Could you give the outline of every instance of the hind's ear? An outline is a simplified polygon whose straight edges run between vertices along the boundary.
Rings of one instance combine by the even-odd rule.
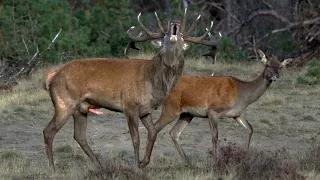
[[[257,51],[261,59],[261,61],[263,64],[267,64],[268,60],[263,52],[263,50],[262,52],[259,48]]]

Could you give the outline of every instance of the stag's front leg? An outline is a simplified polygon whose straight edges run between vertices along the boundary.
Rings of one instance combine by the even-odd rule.
[[[125,115],[126,113],[129,129],[133,144],[135,156],[135,164],[137,168],[140,168],[139,155],[140,141],[138,128],[139,120],[139,116],[137,112],[126,112]]]
[[[143,168],[148,164],[149,164],[152,151],[157,135],[155,128],[152,121],[152,117],[151,114],[147,114],[147,115],[141,118],[142,123],[143,123],[146,128],[148,132],[148,138],[146,150],[146,153],[143,160],[140,163],[141,168]]]

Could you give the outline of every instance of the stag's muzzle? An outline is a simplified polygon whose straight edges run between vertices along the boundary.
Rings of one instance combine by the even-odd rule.
[[[178,29],[179,25],[177,23],[173,23],[171,27],[171,34],[170,41],[172,42],[176,42],[177,40]]]
[[[177,35],[171,35],[170,40],[172,42],[176,42],[177,40]]]

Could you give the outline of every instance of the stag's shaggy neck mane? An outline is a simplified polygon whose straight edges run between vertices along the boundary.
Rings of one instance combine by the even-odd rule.
[[[153,98],[151,104],[155,107],[159,105],[174,86],[182,74],[182,70],[184,65],[184,59],[182,49],[178,47],[178,43],[170,46],[162,48],[162,50],[152,59],[150,63],[147,67],[147,72],[145,76],[147,81],[151,87],[152,93]]]

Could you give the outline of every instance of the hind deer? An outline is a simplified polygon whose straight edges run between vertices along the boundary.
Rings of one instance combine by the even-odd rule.
[[[55,109],[54,115],[52,119],[43,131],[45,145],[45,149],[49,162],[49,166],[54,169],[54,164],[52,150],[52,146],[55,135],[72,115],[74,120],[74,138],[96,166],[100,166],[100,163],[89,146],[86,139],[87,119],[88,112],[99,113],[94,109],[103,108],[118,112],[122,112],[126,115],[130,133],[133,143],[135,158],[135,164],[138,168],[146,166],[150,160],[146,156],[140,164],[139,159],[139,152],[140,140],[138,130],[139,118],[148,131],[148,142],[146,150],[146,154],[151,154],[154,143],[156,139],[156,132],[151,117],[150,113],[160,105],[181,76],[183,65],[184,67],[183,47],[185,42],[195,43],[209,45],[217,44],[217,41],[209,40],[204,40],[212,27],[212,21],[210,27],[201,37],[191,37],[184,33],[186,18],[186,9],[181,25],[178,23],[168,23],[167,31],[164,30],[156,13],[155,13],[158,25],[160,29],[160,33],[153,33],[142,24],[139,13],[138,22],[145,33],[134,36],[131,30],[135,27],[130,28],[127,32],[132,41],[137,42],[142,42],[155,39],[163,39],[164,45],[160,52],[150,60],[137,59],[133,60],[110,58],[75,60],[67,63],[57,70],[49,73],[43,80],[43,86],[49,93]]]
[[[207,118],[209,119],[210,132],[212,136],[213,153],[215,156],[216,152],[218,133],[217,124],[220,117],[229,117],[234,119],[249,131],[249,137],[247,143],[247,148],[249,146],[253,132],[253,129],[249,122],[244,118],[243,113],[247,106],[259,99],[271,84],[274,81],[278,80],[280,70],[285,64],[285,62],[281,63],[274,59],[267,59],[263,52],[259,50],[261,61],[265,67],[262,73],[254,80],[250,82],[245,82],[233,77],[227,76],[182,76],[162,105],[162,111],[159,120],[154,124],[157,134],[167,125],[179,117],[178,121],[170,131],[170,135],[181,157],[187,162],[188,162],[186,155],[179,141],[179,137],[183,131],[188,125],[194,117]]]

